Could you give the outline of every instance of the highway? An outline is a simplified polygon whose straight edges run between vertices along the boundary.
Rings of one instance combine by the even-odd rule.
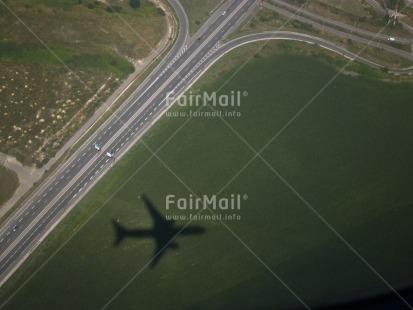
[[[2,285],[58,223],[102,176],[109,170],[114,160],[105,155],[107,151],[114,152],[117,159],[121,157],[150,127],[168,108],[166,97],[168,93],[173,92],[178,96],[205,70],[208,60],[217,50],[220,42],[256,5],[257,0],[244,0],[242,1],[226,1],[212,17],[212,22],[208,22],[208,27],[201,29],[202,33],[196,35],[201,40],[189,40],[187,34],[187,21],[181,6],[175,1],[170,1],[177,13],[180,23],[180,29],[176,43],[165,59],[140,87],[131,96],[112,117],[105,122],[92,137],[87,140],[36,192],[2,228],[0,232],[0,285]],[[95,143],[103,147],[100,152],[94,148]]]
[[[365,37],[368,39],[381,40],[386,42],[389,36],[375,32],[373,32],[351,26],[341,22],[333,20],[306,10],[302,9],[296,14],[298,7],[290,4],[281,0],[270,0],[274,5],[267,3],[263,4],[268,8],[270,8],[276,11],[281,10],[278,12],[285,16],[289,17],[291,13],[292,11],[295,16],[302,16],[307,18],[304,22],[309,22],[311,18],[316,21],[323,26],[329,25],[336,28],[340,30],[344,30],[348,34],[352,34],[354,33],[360,36]],[[410,38],[399,38],[395,37],[395,42],[403,44],[409,44],[413,43],[413,40]],[[280,8],[284,8],[290,11],[290,14],[286,13],[289,12]],[[275,4],[279,6],[280,7],[276,7]]]
[[[318,22],[309,19],[305,17],[270,4],[264,2],[264,6],[275,11],[284,16],[292,20],[297,20],[311,25],[315,28],[328,32],[338,37],[346,38],[355,41],[385,50],[395,55],[397,55],[409,60],[413,60],[413,56],[412,53],[398,49],[388,45],[375,41],[381,39],[387,42],[388,36],[385,36],[362,30],[353,31],[351,26],[341,27],[342,23],[336,22],[306,11],[302,10],[299,13],[305,15],[311,14],[312,17],[318,20]],[[281,3],[290,9],[298,10],[298,8],[277,0],[271,0],[275,3]],[[407,39],[395,38],[397,43],[406,44],[411,41]],[[329,24],[335,27],[345,29],[347,32],[327,26]],[[364,36],[364,37],[357,36],[358,33]]]

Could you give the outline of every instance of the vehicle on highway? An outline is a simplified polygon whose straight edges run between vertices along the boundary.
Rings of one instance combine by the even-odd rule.
[[[389,36],[388,41],[395,41],[395,38],[394,37],[390,37]]]
[[[13,231],[17,231],[17,230],[19,227],[20,226],[16,225],[13,227]]]
[[[100,151],[101,149],[101,147],[97,144],[94,145],[94,146],[97,151]]]
[[[110,152],[109,150],[106,154],[106,156],[108,156],[110,158],[114,158],[114,154],[112,150]]]
[[[226,15],[226,11],[223,11],[222,16],[225,16]]]

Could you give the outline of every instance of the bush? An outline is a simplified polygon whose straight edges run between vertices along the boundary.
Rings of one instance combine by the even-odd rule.
[[[133,8],[139,8],[141,4],[140,0],[130,0],[129,3],[130,7]]]
[[[159,7],[157,7],[156,10],[159,16],[165,16],[165,13],[163,9]]]
[[[122,11],[122,7],[120,6],[108,6],[106,9],[107,12],[112,13],[116,12],[119,13]]]

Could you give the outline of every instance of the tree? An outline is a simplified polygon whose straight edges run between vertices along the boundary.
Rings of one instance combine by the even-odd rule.
[[[116,12],[119,13],[122,11],[122,7],[121,6],[117,6],[115,5],[113,6],[107,6],[106,9],[107,12],[112,13]]]
[[[141,4],[140,0],[130,0],[129,3],[130,7],[133,8],[139,8]]]

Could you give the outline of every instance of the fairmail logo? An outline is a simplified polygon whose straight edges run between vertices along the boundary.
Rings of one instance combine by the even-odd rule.
[[[209,105],[213,107],[240,107],[241,105],[242,98],[247,96],[249,94],[245,91],[232,91],[228,94],[222,94],[218,95],[217,92],[203,92],[199,94],[195,94],[191,91],[187,92],[176,98],[174,91],[166,93],[166,103],[168,107],[175,103],[182,107],[188,107],[186,106],[195,107],[205,106]]]
[[[205,209],[209,208],[213,210],[240,210],[242,202],[248,199],[247,195],[236,194],[232,194],[228,197],[219,197],[216,195],[205,195],[197,197],[191,194],[186,197],[175,197],[177,196],[172,194],[166,196],[165,206],[166,204],[166,210],[174,209],[183,210],[198,210]]]

